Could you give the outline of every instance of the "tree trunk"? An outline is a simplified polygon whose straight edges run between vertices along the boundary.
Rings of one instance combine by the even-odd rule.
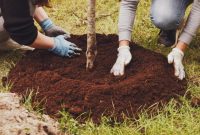
[[[96,37],[95,24],[95,10],[96,0],[88,0],[88,14],[87,12],[88,25],[87,42],[87,47],[86,56],[87,60],[86,65],[86,69],[89,70],[93,68],[94,67],[94,63],[97,53]]]

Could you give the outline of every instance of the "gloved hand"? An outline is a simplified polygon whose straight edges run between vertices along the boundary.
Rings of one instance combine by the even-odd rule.
[[[130,52],[130,47],[128,46],[123,45],[125,46],[120,46],[118,49],[118,57],[115,64],[114,65],[111,70],[111,73],[115,75],[116,76],[120,76],[124,75],[124,72],[125,66],[129,64],[132,58],[132,56]]]
[[[61,35],[54,38],[54,47],[50,49],[47,49],[50,51],[60,56],[70,57],[80,55],[80,51],[81,53],[82,49],[78,48],[75,44],[70,42],[65,39],[65,36]]]
[[[173,63],[175,71],[175,76],[179,78],[177,79],[183,80],[185,78],[185,74],[184,67],[182,63],[182,62],[184,55],[183,51],[179,50],[181,49],[175,48],[169,53],[168,58],[168,63],[171,64]]]
[[[40,25],[45,33],[45,35],[51,37],[55,37],[60,35],[64,35],[65,39],[70,38],[70,33],[67,32],[60,27],[53,24],[53,22],[49,19],[47,19],[43,21],[40,23]]]

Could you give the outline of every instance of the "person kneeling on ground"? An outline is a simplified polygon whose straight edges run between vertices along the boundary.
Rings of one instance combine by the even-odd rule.
[[[66,40],[66,39],[70,37],[68,33],[61,28],[53,24],[53,23],[48,17],[44,10],[41,6],[48,5],[49,0],[19,0],[21,1],[13,0],[0,0],[0,48],[9,49],[9,48],[13,49],[17,49],[32,50],[33,48],[42,49],[49,49],[47,50],[61,56],[71,57],[76,55],[80,55],[81,49],[74,44]],[[39,23],[43,30],[46,36],[39,32],[34,24],[33,18]]]
[[[158,43],[164,44],[167,47],[171,46],[176,45],[176,46],[171,52],[168,56],[168,61],[170,64],[174,63],[175,72],[175,76],[181,80],[185,78],[185,74],[184,67],[182,63],[184,52],[194,36],[198,29],[200,24],[200,0],[194,0],[191,11],[186,24],[178,40],[178,44],[176,44],[176,31],[181,23],[184,17],[185,11],[187,7],[192,1],[190,0],[152,0],[151,17],[152,21],[157,27],[161,29],[159,34]],[[122,0],[121,3],[119,17],[119,22],[118,26],[119,32],[119,40],[118,57],[114,65],[111,70],[111,73],[115,75],[115,76],[119,76],[124,75],[124,70],[125,66],[129,64],[132,58],[130,51],[129,42],[130,44],[131,38],[132,28],[134,21],[136,11],[139,0]]]

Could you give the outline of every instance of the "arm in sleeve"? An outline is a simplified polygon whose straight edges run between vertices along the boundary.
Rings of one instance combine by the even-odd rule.
[[[122,0],[120,6],[119,18],[118,27],[119,37],[119,41],[124,40],[126,40],[131,41],[131,36],[133,28],[134,21],[137,8],[138,2],[139,4],[139,0]]]
[[[194,0],[194,3],[193,3],[191,11],[186,24],[185,29],[184,27],[183,31],[180,36],[179,41],[181,41],[189,45],[191,42],[193,38],[196,34],[200,25],[200,0]]]
[[[29,1],[27,0],[2,0],[2,6],[1,4],[2,13],[4,20],[5,21],[4,26],[6,30],[9,34],[11,38],[15,41],[20,44],[26,45],[30,45],[34,42],[37,37],[38,31],[35,25],[34,26],[34,22],[33,18],[30,13]]]

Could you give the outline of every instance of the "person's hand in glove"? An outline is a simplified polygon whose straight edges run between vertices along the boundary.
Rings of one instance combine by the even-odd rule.
[[[179,80],[183,80],[185,78],[185,74],[184,67],[182,63],[184,55],[184,52],[180,49],[177,47],[173,49],[172,50],[169,54],[168,57],[168,62],[169,64],[173,64],[174,65],[175,75]]]
[[[46,19],[41,22],[40,21],[40,25],[44,32],[46,36],[53,37],[60,36],[58,35],[62,35],[66,38],[64,39],[70,38],[70,33],[69,33],[64,30],[62,30],[64,29],[60,27],[55,25],[49,18],[47,19]]]
[[[71,57],[80,55],[80,51],[81,53],[82,49],[78,48],[75,44],[70,42],[65,39],[65,36],[61,35],[54,38],[54,47],[50,49],[47,49],[51,52],[60,56],[67,57]]]
[[[114,65],[111,70],[111,74],[114,74],[114,76],[123,76],[124,74],[125,66],[129,64],[132,58],[132,56],[130,52],[130,47],[127,45],[123,45],[119,47],[118,50],[118,57],[115,64]]]

